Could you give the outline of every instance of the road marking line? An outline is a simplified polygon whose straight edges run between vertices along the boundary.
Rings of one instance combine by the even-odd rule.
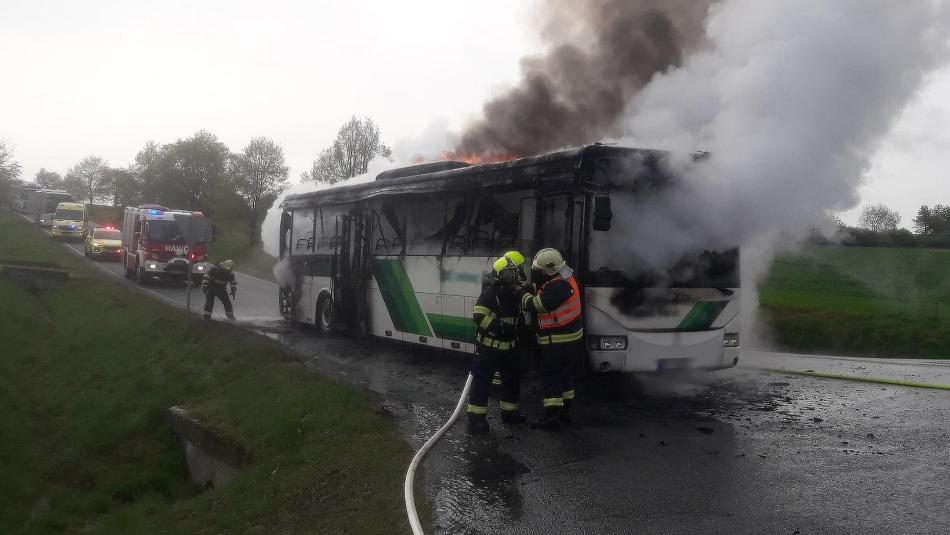
[[[913,387],[917,388],[921,388],[945,390],[950,390],[950,385],[934,383],[876,377],[865,377],[823,372],[792,370],[776,368],[756,367],[749,367],[772,372],[815,377],[871,383]]]
[[[799,358],[822,360],[833,360],[871,363],[879,365],[895,364],[902,365],[930,366],[943,367],[950,367],[950,359],[926,359],[907,357],[908,358],[896,357],[855,357],[824,355],[816,355],[793,353],[778,353],[769,351],[749,350],[749,353],[754,353],[764,355],[789,355]]]

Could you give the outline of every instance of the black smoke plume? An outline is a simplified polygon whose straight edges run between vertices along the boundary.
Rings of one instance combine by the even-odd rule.
[[[688,53],[699,44],[710,0],[561,0],[543,3],[542,37],[549,45],[548,52],[541,57],[530,57],[522,60],[523,79],[519,85],[485,104],[482,118],[466,128],[455,151],[456,157],[481,157],[527,155],[590,142],[618,133],[617,122],[630,100],[655,74],[680,65]]]

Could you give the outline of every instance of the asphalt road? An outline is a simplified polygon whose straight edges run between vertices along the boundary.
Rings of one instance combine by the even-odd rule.
[[[950,361],[851,359],[745,351],[738,368],[713,373],[637,377],[599,376],[585,379],[579,389],[575,424],[556,433],[501,425],[491,410],[492,434],[472,439],[457,425],[425,462],[422,484],[434,507],[431,529],[445,533],[950,533],[950,391],[836,380],[770,371],[776,368],[950,383]],[[468,358],[369,339],[322,338],[307,329],[292,329],[282,324],[276,311],[276,285],[238,273],[239,291],[236,310],[239,320],[294,348],[315,372],[372,390],[380,396],[382,411],[391,413],[416,448],[451,414],[467,372]],[[523,410],[533,416],[541,412],[538,385],[529,374],[524,387]],[[184,286],[156,285],[144,289],[157,298],[182,305]],[[96,262],[127,285],[118,263]]]
[[[275,283],[241,273],[238,264],[235,274],[238,290],[234,305],[235,314],[239,322],[254,325],[270,325],[281,320],[277,304],[278,287]],[[154,297],[171,305],[185,307],[187,299],[187,287],[184,282],[177,283],[154,280],[139,289]],[[98,260],[91,260],[102,270],[127,284],[134,286],[138,285],[126,279],[121,262],[108,259]],[[199,287],[191,291],[191,309],[200,312],[205,302],[205,297]],[[63,243],[79,256],[83,256],[83,242],[65,242]],[[225,314],[221,304],[218,300],[214,306],[212,318],[225,320]]]

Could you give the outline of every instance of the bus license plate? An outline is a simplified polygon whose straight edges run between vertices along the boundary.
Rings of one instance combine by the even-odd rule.
[[[668,371],[688,369],[690,366],[690,358],[666,358],[657,360],[657,371]]]

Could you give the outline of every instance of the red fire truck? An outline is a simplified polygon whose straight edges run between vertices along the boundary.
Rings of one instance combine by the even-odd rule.
[[[122,258],[125,268],[126,276],[144,285],[152,279],[187,281],[190,266],[192,278],[197,285],[211,266],[207,261],[207,241],[210,234],[210,224],[201,212],[174,210],[158,205],[146,204],[135,207],[126,207],[123,214],[122,231]]]

